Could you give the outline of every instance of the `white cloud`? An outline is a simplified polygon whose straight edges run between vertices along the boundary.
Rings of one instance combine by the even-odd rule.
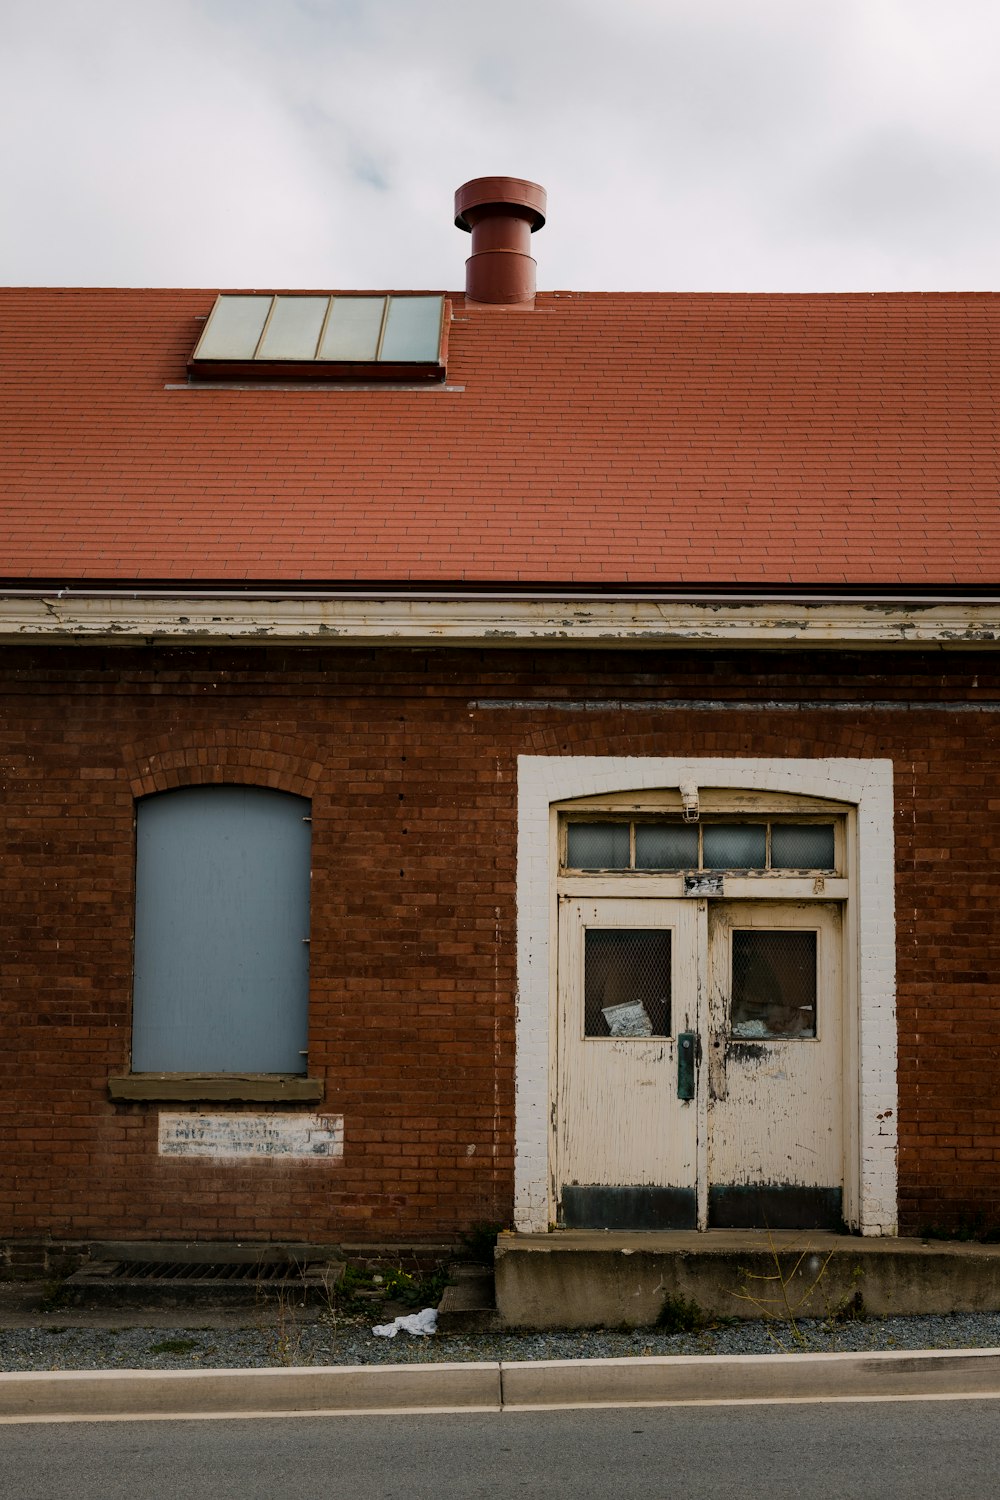
[[[451,225],[452,191],[469,177],[503,172],[540,180],[549,192],[550,222],[535,242],[541,287],[757,289],[990,287],[996,279],[1000,112],[995,85],[1000,13],[980,0],[853,0],[807,5],[800,0],[617,0],[510,0],[502,7],[473,0],[91,0],[8,0],[0,72],[2,111],[0,279],[13,283],[460,287],[467,242]]]

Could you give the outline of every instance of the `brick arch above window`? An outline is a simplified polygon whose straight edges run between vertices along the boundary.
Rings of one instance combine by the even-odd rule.
[[[177,788],[208,784],[252,784],[311,798],[324,768],[315,757],[312,747],[292,737],[255,730],[210,731],[200,735],[165,734],[154,739],[123,747],[123,762],[134,798]]]

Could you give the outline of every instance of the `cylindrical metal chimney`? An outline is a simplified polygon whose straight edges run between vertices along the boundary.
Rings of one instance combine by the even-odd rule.
[[[492,304],[525,304],[534,301],[536,264],[530,253],[530,235],[545,224],[546,191],[535,183],[511,177],[485,177],[466,182],[455,194],[455,225],[472,234],[471,254],[466,263],[466,297],[469,301]]]

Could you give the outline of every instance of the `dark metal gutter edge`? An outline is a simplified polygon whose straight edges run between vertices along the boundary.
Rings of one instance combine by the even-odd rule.
[[[85,598],[130,600],[153,599],[203,599],[291,601],[378,600],[467,603],[501,601],[507,602],[696,604],[717,608],[733,605],[793,604],[806,607],[858,603],[878,607],[897,604],[912,607],[929,607],[951,604],[1000,605],[1000,590],[922,593],[886,590],[819,593],[790,590],[763,593],[741,592],[605,591],[565,589],[541,590],[465,590],[387,587],[354,589],[324,588],[297,589],[263,585],[240,588],[203,586],[148,587],[6,586],[0,581],[0,598],[64,599]]]

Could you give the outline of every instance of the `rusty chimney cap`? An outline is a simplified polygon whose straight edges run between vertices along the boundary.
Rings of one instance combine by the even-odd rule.
[[[530,219],[530,229],[532,233],[544,226],[547,202],[545,189],[533,182],[511,177],[482,177],[466,183],[455,192],[455,226],[471,233],[474,225],[465,216],[469,211],[488,207],[507,208],[513,217]]]

